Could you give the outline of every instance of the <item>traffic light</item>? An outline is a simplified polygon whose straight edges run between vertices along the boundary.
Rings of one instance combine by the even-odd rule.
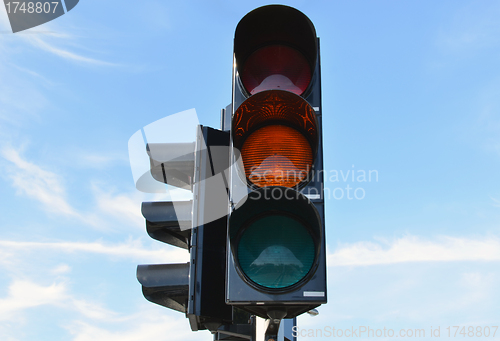
[[[255,9],[242,18],[235,31],[234,44],[232,115],[230,127],[231,137],[231,155],[230,190],[232,206],[228,226],[226,302],[266,319],[293,318],[326,302],[326,268],[321,110],[321,90],[319,44],[314,25],[302,12],[288,6],[270,5]]]
[[[225,304],[224,294],[225,282],[225,265],[228,198],[227,187],[224,183],[224,172],[229,168],[229,133],[206,127],[198,126],[196,143],[169,143],[147,144],[147,150],[150,160],[151,174],[153,178],[170,186],[190,190],[193,194],[192,201],[142,202],[142,213],[146,221],[147,232],[152,238],[171,245],[190,250],[190,263],[153,265],[139,265],[137,269],[137,278],[142,285],[143,295],[151,302],[185,313],[193,331],[204,329],[215,331],[220,325],[232,322],[232,307]]]
[[[189,250],[190,263],[137,266],[137,277],[142,286],[144,295],[149,301],[186,313],[193,331],[207,329],[217,333],[215,338],[229,340],[253,339],[256,332],[255,315],[267,319],[266,339],[275,338],[280,320],[293,318],[326,302],[326,262],[323,184],[323,160],[320,58],[319,42],[313,23],[301,12],[288,6],[270,5],[251,10],[237,25],[234,40],[232,102],[223,112],[221,130],[199,126],[196,141],[192,143],[148,144],[151,177],[170,186],[192,191],[192,201],[144,202],[142,208],[148,233],[153,239]],[[143,186],[151,186],[150,177],[140,177],[138,181]]]
[[[181,312],[187,313],[189,286],[189,262],[179,264],[143,265],[137,266],[137,277],[142,286],[144,297],[150,301]],[[162,242],[189,250],[191,237],[192,217],[192,201],[182,201],[172,202],[143,202],[141,209],[143,215],[146,220],[146,230],[151,237]],[[165,143],[146,144],[146,150],[150,159],[152,177],[161,182],[180,188],[192,190],[195,165],[195,143],[187,143],[169,144]]]

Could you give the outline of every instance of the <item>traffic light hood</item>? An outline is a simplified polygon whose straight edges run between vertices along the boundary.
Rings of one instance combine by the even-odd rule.
[[[269,5],[255,9],[242,18],[235,31],[234,46],[234,53],[236,64],[236,68],[240,76],[240,80],[248,96],[263,90],[280,89],[291,91],[299,95],[304,94],[309,87],[316,64],[318,51],[316,33],[314,26],[307,16],[293,8],[281,5]]]

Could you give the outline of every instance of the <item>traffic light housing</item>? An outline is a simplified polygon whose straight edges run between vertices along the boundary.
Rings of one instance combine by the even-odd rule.
[[[178,264],[139,265],[137,269],[137,278],[141,284],[145,298],[154,303],[185,313],[193,331],[208,329],[213,331],[223,324],[232,323],[232,307],[225,304],[224,296],[225,280],[225,265],[228,199],[227,188],[224,184],[224,172],[229,168],[229,133],[206,127],[198,126],[196,143],[170,143],[148,144],[147,149],[151,166],[151,175],[157,180],[174,187],[190,190],[193,194],[193,201],[142,202],[142,213],[146,221],[147,232],[152,238],[174,246],[186,249],[190,252],[190,262]]]
[[[293,318],[326,302],[326,262],[323,181],[323,160],[320,59],[319,41],[313,23],[301,12],[288,6],[270,5],[253,10],[238,23],[234,38],[232,102],[223,112],[221,130],[199,126],[196,142],[190,143],[151,144],[147,146],[153,178],[168,185],[188,190],[194,194],[191,201],[142,203],[148,234],[155,239],[190,251],[190,263],[137,266],[137,276],[147,300],[187,314],[192,330],[208,329],[225,339],[247,339],[255,335],[255,320],[249,313],[269,320],[266,337],[273,337],[282,318]]]
[[[207,329],[214,331],[223,324],[230,324],[233,318],[232,313],[232,307],[225,304],[224,296],[225,280],[225,268],[227,217],[229,203],[226,175],[229,165],[229,133],[208,127],[202,127],[196,143],[199,147],[195,156],[195,173],[193,191],[193,226],[191,239],[190,260],[190,274],[189,297],[187,316],[189,319],[192,331]]]
[[[230,127],[232,148],[230,192],[233,205],[228,224],[226,302],[264,318],[292,318],[326,302],[326,260],[323,185],[323,171],[319,43],[313,23],[301,12],[288,6],[272,5],[258,8],[249,13],[239,22],[235,32],[234,45],[232,118]]]
[[[142,290],[145,298],[154,303],[182,312],[187,314],[190,280],[189,275],[190,263],[181,263],[179,264],[141,265],[137,266],[137,278],[142,285]],[[165,201],[161,202],[142,202],[141,211],[146,221],[146,230],[151,237],[157,240],[171,245],[189,250],[191,242],[192,212],[192,201]],[[150,160],[151,175],[156,180],[175,187],[192,190],[195,165],[195,143],[180,143],[174,144],[162,143],[146,144],[146,150]]]

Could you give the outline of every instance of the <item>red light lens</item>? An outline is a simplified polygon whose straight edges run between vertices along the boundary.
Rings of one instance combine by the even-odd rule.
[[[246,61],[244,65],[240,76],[245,89],[252,95],[261,91],[274,89],[290,91],[298,95],[302,95],[309,85],[311,78],[311,72],[309,64],[303,54],[296,50],[287,46],[281,45],[271,45],[259,49],[252,54]]]

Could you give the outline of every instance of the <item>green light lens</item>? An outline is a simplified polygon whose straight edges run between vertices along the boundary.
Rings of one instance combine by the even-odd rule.
[[[288,287],[295,284],[305,277],[313,265],[315,254],[315,247],[313,239],[303,224],[289,216],[277,215],[268,215],[255,221],[246,228],[239,242],[237,251],[240,268],[250,280],[264,287],[276,289]]]

